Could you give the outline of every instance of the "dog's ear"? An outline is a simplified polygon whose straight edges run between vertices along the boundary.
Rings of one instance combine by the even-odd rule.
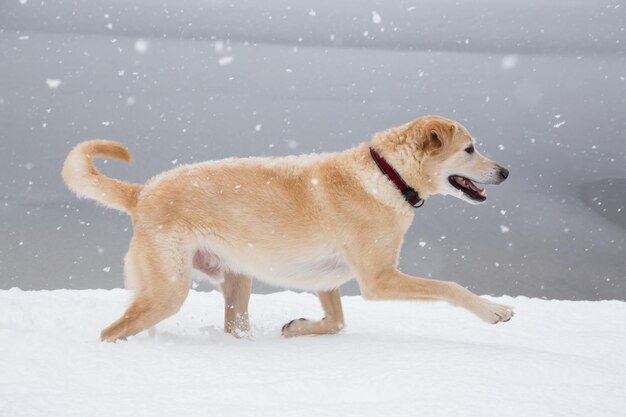
[[[456,128],[454,124],[447,121],[434,120],[426,122],[422,130],[422,137],[423,143],[422,147],[424,151],[430,154],[435,154],[440,152],[448,147],[452,141]]]
[[[439,149],[443,147],[443,142],[441,138],[442,135],[435,129],[430,129],[426,134],[427,136],[424,145],[424,149],[429,153]]]

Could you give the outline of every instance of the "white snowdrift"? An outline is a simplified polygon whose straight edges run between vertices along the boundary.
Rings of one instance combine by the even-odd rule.
[[[500,297],[498,301],[516,306],[516,315],[511,322],[493,326],[485,324],[464,311],[440,303],[366,302],[359,297],[343,297],[347,326],[341,335],[281,339],[279,330],[284,322],[299,317],[320,318],[321,310],[314,295],[288,292],[253,296],[250,304],[254,330],[251,340],[238,340],[222,333],[222,306],[221,294],[192,292],[180,313],[158,325],[155,334],[145,332],[125,342],[106,344],[98,342],[98,331],[120,315],[130,295],[125,290],[67,290],[28,292],[15,289],[0,292],[0,417],[41,416],[418,416],[622,416],[626,407],[626,358],[626,303],[617,301],[579,302]]]

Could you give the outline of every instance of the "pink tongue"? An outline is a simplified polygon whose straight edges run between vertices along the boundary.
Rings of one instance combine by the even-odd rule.
[[[479,193],[483,190],[479,188],[474,185],[471,180],[466,180],[466,184],[468,184],[471,189]]]

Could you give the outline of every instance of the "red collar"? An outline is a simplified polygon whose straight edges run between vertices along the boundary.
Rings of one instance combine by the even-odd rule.
[[[409,204],[415,208],[419,208],[424,204],[424,200],[420,198],[418,193],[411,187],[407,185],[407,184],[396,170],[392,167],[370,146],[370,152],[373,159],[381,170],[396,186]]]

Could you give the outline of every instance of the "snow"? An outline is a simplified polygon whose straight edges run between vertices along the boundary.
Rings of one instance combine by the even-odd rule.
[[[134,44],[134,50],[139,54],[143,54],[147,53],[150,46],[150,45],[148,41],[144,39],[137,39]]]
[[[618,301],[581,302],[502,297],[493,299],[516,307],[516,315],[510,323],[487,325],[466,312],[443,303],[367,302],[356,296],[342,297],[347,327],[340,335],[283,339],[279,330],[285,322],[298,317],[320,318],[322,314],[314,295],[288,292],[252,296],[250,307],[253,331],[249,339],[236,339],[222,333],[223,304],[219,293],[192,291],[179,313],[156,326],[156,330],[143,333],[124,342],[109,344],[98,342],[98,332],[121,314],[131,294],[124,290],[63,290],[30,292],[15,289],[0,291],[0,348],[2,384],[0,390],[0,414],[15,417],[41,415],[62,416],[249,416],[388,416],[409,415],[432,416],[621,416],[625,407],[626,359],[623,354],[626,341],[626,303]]]
[[[234,58],[233,56],[224,56],[218,59],[218,64],[221,66],[225,66],[230,64],[233,62]]]
[[[224,52],[225,48],[225,43],[222,41],[216,41],[214,44],[214,49],[216,53],[220,53]]]
[[[46,82],[47,86],[51,89],[57,89],[62,83],[62,81],[58,79],[47,79]]]
[[[502,58],[502,59],[500,64],[502,69],[506,70],[510,70],[516,68],[518,63],[518,57],[515,55],[507,55]]]
[[[380,14],[375,11],[372,11],[372,22],[375,24],[380,24],[382,20]]]

